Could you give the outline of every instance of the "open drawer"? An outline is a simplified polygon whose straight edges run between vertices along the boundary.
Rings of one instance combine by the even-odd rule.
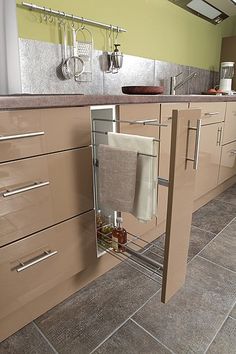
[[[201,110],[174,110],[172,116],[171,150],[170,159],[169,180],[158,177],[157,183],[168,188],[168,200],[166,230],[165,242],[164,246],[152,242],[148,243],[146,239],[127,230],[128,236],[123,252],[115,252],[110,246],[109,234],[104,234],[101,229],[98,229],[99,241],[99,246],[106,252],[121,260],[126,262],[132,267],[143,273],[157,282],[162,282],[162,302],[166,303],[177,291],[185,282],[192,215],[194,192],[195,178],[198,162],[201,121],[200,119],[201,115]]]

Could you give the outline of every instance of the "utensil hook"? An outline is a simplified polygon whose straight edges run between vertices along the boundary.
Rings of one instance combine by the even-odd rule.
[[[43,19],[46,23],[48,19],[46,12],[46,8],[44,5],[43,9],[44,7],[44,12]]]
[[[48,21],[49,23],[53,23],[54,22],[54,18],[52,14],[52,10],[50,7],[50,14],[48,18]]]

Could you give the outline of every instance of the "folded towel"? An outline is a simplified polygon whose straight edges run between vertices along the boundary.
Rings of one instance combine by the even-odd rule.
[[[147,137],[127,134],[115,133],[108,132],[108,145],[111,146],[120,148],[141,153],[138,156],[137,173],[135,195],[134,203],[134,207],[131,213],[140,221],[146,222],[152,219],[156,213],[157,197],[157,158],[141,155],[142,154],[154,155],[157,156],[158,152],[158,148],[157,144],[152,137]]]
[[[98,150],[99,172],[99,179],[98,183],[99,187],[99,202],[102,208],[109,208],[116,211],[131,212],[134,206],[134,201],[136,180],[137,162],[137,152],[131,151],[127,151],[123,149],[111,147],[106,145],[99,145]]]

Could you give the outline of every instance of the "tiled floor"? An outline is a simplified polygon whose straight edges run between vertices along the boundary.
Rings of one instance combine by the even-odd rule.
[[[47,354],[56,353],[85,354],[89,353],[102,354],[133,354],[172,353],[189,354],[193,353],[204,354],[236,354],[236,185],[235,185],[193,214],[191,238],[189,253],[189,262],[187,278],[185,285],[166,306],[160,302],[160,286],[126,265],[121,265],[107,273],[0,344],[0,354]],[[163,243],[163,237],[155,242],[161,247]]]

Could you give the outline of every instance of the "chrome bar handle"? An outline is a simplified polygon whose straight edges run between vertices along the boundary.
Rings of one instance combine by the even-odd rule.
[[[194,152],[194,156],[193,169],[197,170],[198,166],[199,158],[200,140],[201,126],[201,119],[200,119],[198,120],[197,121],[196,134],[195,147]]]
[[[167,127],[169,125],[165,124],[159,123],[158,124],[157,119],[144,119],[146,120],[142,120],[130,121],[129,124],[132,125],[138,124],[143,125],[150,125],[163,127]]]
[[[198,166],[199,158],[200,140],[201,126],[201,119],[198,119],[197,122],[197,126],[195,127],[188,127],[188,130],[192,130],[196,131],[196,136],[194,152],[194,158],[192,159],[187,157],[186,160],[188,161],[192,161],[193,163],[193,169],[196,170],[197,170]]]
[[[220,112],[207,112],[203,115],[208,116],[214,116],[220,114]]]
[[[223,128],[221,126],[219,129],[218,127],[217,134],[217,141],[216,145],[220,146],[221,145],[222,133]]]
[[[28,138],[32,137],[41,136],[45,134],[44,130],[39,132],[35,132],[27,133],[12,135],[4,136],[0,136],[0,141],[6,141],[11,140],[24,138]]]
[[[35,189],[43,187],[48,185],[51,183],[48,181],[44,182],[35,182],[34,184],[17,189],[10,191],[8,190],[1,195],[4,197],[8,197],[17,194],[21,193]]]
[[[229,152],[233,155],[236,155],[236,150],[233,150]]]
[[[49,250],[50,251],[44,251],[44,253],[40,256],[37,258],[33,260],[30,260],[25,263],[21,263],[20,266],[17,267],[16,270],[18,273],[23,271],[51,257],[57,254],[59,252],[57,251],[53,251],[53,252]]]

